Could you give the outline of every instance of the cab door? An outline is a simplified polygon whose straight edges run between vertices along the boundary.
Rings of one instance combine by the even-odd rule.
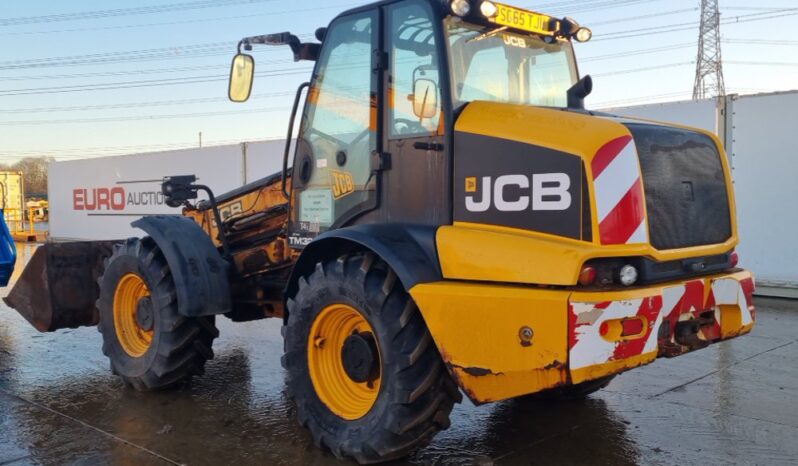
[[[441,22],[427,1],[410,0],[386,6],[384,40],[388,61],[386,76],[386,104],[384,110],[384,145],[391,158],[392,170],[385,172],[382,197],[384,205],[380,212],[382,221],[432,225],[451,223],[451,192],[449,171],[445,133],[444,100],[446,86],[443,79],[446,62],[442,52]]]
[[[362,214],[377,207],[377,172],[372,170],[372,155],[382,149],[378,136],[380,114],[377,110],[380,71],[374,62],[379,56],[379,16],[377,8],[369,11],[344,16],[335,20],[328,29],[309,89],[303,118],[299,134],[292,178],[293,183],[289,235],[291,246],[300,247],[309,244],[319,233],[346,225]]]

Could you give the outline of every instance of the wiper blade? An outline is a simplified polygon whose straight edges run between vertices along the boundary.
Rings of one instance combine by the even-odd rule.
[[[509,28],[506,26],[497,28],[470,39],[466,41],[467,44],[480,41],[494,36],[498,34],[507,30]]]

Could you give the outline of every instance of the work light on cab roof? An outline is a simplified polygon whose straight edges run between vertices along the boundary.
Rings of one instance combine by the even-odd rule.
[[[575,20],[567,17],[561,20],[542,14],[487,0],[452,0],[450,6],[452,13],[459,17],[472,19],[482,19],[506,29],[511,29],[538,34],[551,41],[555,38],[573,39],[579,42],[588,42],[592,37],[592,31],[588,28],[580,26]]]

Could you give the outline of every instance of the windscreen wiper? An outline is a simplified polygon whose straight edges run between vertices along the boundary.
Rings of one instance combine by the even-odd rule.
[[[470,39],[466,41],[467,44],[480,41],[494,36],[498,34],[507,30],[509,28],[506,26],[498,28],[492,30]]]

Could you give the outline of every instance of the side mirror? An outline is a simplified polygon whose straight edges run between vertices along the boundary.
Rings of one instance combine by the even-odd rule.
[[[233,59],[231,67],[228,96],[231,101],[239,103],[247,101],[251,94],[254,77],[255,62],[252,56],[245,54],[237,54]]]
[[[420,119],[427,119],[435,117],[439,111],[438,95],[439,95],[437,83],[431,80],[422,78],[415,81],[414,86],[414,93],[412,97],[414,115]]]

